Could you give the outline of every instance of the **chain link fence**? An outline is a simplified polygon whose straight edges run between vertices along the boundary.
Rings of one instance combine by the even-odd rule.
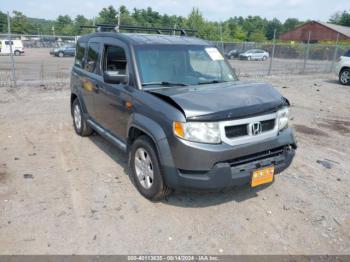
[[[232,66],[238,75],[249,76],[277,75],[284,74],[301,74],[324,73],[332,73],[337,59],[348,50],[350,49],[350,45],[330,45],[322,44],[300,43],[292,43],[288,44],[282,43],[259,43],[247,42],[229,43],[213,42],[229,59]],[[252,49],[260,49],[268,52],[270,57],[266,60],[256,60],[252,59],[251,61],[241,60],[239,54]],[[234,56],[230,57],[233,52]]]
[[[241,60],[237,55],[229,60],[231,65],[235,70],[238,76],[253,78],[269,75],[290,75],[299,74],[328,73],[332,72],[338,57],[350,49],[350,45],[331,45],[304,43],[295,43],[291,44],[277,43],[265,43],[243,42],[231,43],[213,42],[226,56],[231,50],[236,50],[238,54],[251,49],[261,49],[269,52],[269,58],[265,60]],[[70,77],[70,70],[73,64],[73,58],[69,57],[59,58],[50,55],[50,49],[69,44],[70,45],[75,43],[77,36],[29,35],[24,35],[10,34],[11,40],[21,40],[24,47],[24,54],[20,56],[13,56],[14,66],[12,66],[12,61],[10,55],[0,55],[0,86],[28,85],[57,86],[68,85]],[[0,40],[9,39],[9,34],[0,34]]]

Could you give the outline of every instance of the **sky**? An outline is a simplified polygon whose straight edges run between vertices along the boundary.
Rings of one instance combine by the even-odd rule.
[[[3,12],[17,10],[22,12],[29,17],[55,19],[59,15],[67,14],[74,17],[78,14],[82,14],[89,18],[95,17],[102,8],[112,4],[116,7],[124,4],[128,9],[152,7],[157,12],[185,16],[189,14],[193,7],[198,7],[206,19],[213,21],[222,21],[230,17],[239,16],[257,15],[271,19],[275,17],[282,21],[289,17],[297,18],[301,20],[311,20],[328,21],[331,15],[338,11],[341,11],[345,9],[350,10],[350,0],[335,0],[331,1],[327,0],[113,0],[61,0],[57,1],[49,0],[1,0],[0,9]]]

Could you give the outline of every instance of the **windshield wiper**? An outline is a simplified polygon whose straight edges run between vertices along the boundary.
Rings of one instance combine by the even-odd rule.
[[[229,81],[219,80],[209,80],[211,81],[202,82],[198,82],[197,85],[214,84],[217,83],[224,83]]]
[[[161,81],[163,82],[153,82],[143,83],[142,86],[146,86],[157,85],[168,87],[173,86],[188,86],[187,84],[183,83],[170,82],[166,81]]]

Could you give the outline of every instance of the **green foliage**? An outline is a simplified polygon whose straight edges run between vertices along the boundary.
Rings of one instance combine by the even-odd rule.
[[[109,24],[117,24],[117,16],[118,12],[116,10],[113,6],[108,6],[107,8],[103,8],[100,12],[98,17],[97,20],[98,23]]]
[[[341,11],[343,12],[338,12],[333,15],[330,19],[329,22],[340,25],[345,26],[350,26],[350,10],[349,12],[345,11]]]
[[[7,15],[4,13],[0,11],[0,32],[2,33],[7,32]]]
[[[282,32],[286,32],[290,31],[294,29],[304,23],[300,21],[296,18],[289,18],[284,22]]]

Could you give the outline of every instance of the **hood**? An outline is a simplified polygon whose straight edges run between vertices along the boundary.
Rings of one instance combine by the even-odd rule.
[[[182,111],[187,119],[202,121],[209,121],[230,119],[234,119],[262,114],[276,111],[278,109],[289,104],[287,100],[281,96],[281,94],[270,85],[261,83],[236,81],[236,82],[223,83],[197,86],[190,86],[174,88],[165,88],[148,91],[160,98],[171,103]]]

